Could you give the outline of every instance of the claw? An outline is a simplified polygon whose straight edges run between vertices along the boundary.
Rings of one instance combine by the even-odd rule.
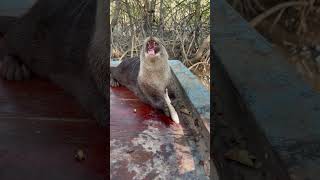
[[[3,60],[2,62],[1,60],[0,71],[0,75],[1,75],[3,79],[10,80],[18,80],[29,79],[30,77],[30,72],[26,67],[25,65],[21,64],[13,57],[9,56],[5,56]]]
[[[112,78],[110,80],[110,86],[113,87],[119,87],[120,86],[119,82]]]

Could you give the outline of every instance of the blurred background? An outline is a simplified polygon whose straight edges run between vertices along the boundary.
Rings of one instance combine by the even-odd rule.
[[[231,6],[235,9],[261,34],[273,44],[273,46],[283,54],[289,62],[294,64],[297,70],[304,78],[307,81],[318,91],[320,91],[320,0],[259,0],[227,0]]]

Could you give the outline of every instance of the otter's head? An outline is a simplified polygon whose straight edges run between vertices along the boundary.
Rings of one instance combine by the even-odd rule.
[[[149,37],[145,39],[140,53],[140,60],[145,62],[142,63],[163,63],[167,63],[168,59],[168,55],[166,50],[163,44],[158,38],[154,37]],[[159,62],[160,60],[161,62]]]

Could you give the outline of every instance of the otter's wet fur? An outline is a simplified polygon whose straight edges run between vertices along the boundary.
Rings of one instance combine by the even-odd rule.
[[[168,117],[169,115],[168,108],[164,98],[165,93],[165,89],[168,88],[169,97],[173,100],[172,102],[176,105],[176,86],[171,69],[168,62],[168,54],[162,42],[158,38],[154,37],[149,37],[144,40],[144,42],[140,52],[140,57],[137,57],[125,59],[116,67],[111,67],[110,72],[111,86],[118,86],[118,84],[122,85],[126,87],[137,95],[139,99],[155,108],[164,112]],[[150,40],[154,41],[158,44],[159,52],[152,56],[149,55],[147,51],[147,45]]]
[[[4,47],[1,51],[4,57],[0,58],[0,74],[2,78],[9,80],[15,80],[28,79],[31,72],[36,75],[51,80],[76,98],[84,108],[96,118],[101,125],[107,125],[108,115],[108,108],[109,72],[110,57],[109,56],[109,27],[107,17],[109,10],[104,0],[38,0],[26,14],[18,18],[14,24],[10,23],[10,27],[5,29],[3,40]]]

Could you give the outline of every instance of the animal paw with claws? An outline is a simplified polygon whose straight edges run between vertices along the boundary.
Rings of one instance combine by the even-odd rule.
[[[23,64],[22,64],[17,60],[13,57],[9,56],[5,56],[3,60],[1,61],[0,62],[0,75],[3,79],[8,80],[25,80],[30,79],[31,74],[28,68]]]

